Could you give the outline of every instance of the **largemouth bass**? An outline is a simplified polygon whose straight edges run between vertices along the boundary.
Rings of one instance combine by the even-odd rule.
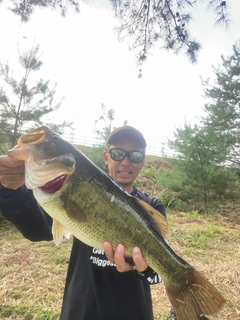
[[[167,294],[179,320],[199,320],[200,315],[214,315],[220,311],[225,303],[225,299],[215,287],[200,273],[175,253],[166,241],[167,235],[167,224],[166,219],[148,204],[130,195],[109,176],[95,165],[79,150],[46,127],[41,127],[20,137],[17,146],[10,150],[8,155],[13,158],[25,161],[25,181],[27,188],[32,189],[35,197],[44,210],[53,218],[53,238],[58,245],[64,236],[72,235],[90,246],[102,249],[105,241],[110,242],[114,248],[121,243],[126,247],[126,259],[130,259],[133,247],[139,247],[148,265],[162,277],[165,285]]]

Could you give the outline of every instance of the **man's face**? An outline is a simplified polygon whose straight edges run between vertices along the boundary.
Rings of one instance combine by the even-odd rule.
[[[140,171],[144,164],[144,160],[138,164],[131,162],[127,155],[122,161],[116,161],[112,159],[109,153],[106,150],[103,154],[104,162],[108,167],[109,175],[119,183],[122,187],[126,189],[126,191],[131,192],[134,180],[136,179]],[[144,151],[135,141],[131,141],[130,139],[126,140],[118,141],[111,145],[109,149],[114,148],[120,148],[126,151]]]

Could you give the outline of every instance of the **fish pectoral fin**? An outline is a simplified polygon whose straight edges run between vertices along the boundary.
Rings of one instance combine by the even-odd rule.
[[[140,199],[136,198],[136,199],[145,209],[149,214],[154,221],[154,225],[155,229],[159,232],[166,242],[166,240],[169,240],[169,231],[168,224],[166,219],[159,211],[155,209],[150,205],[144,201]]]
[[[57,220],[53,220],[52,231],[54,243],[55,243],[58,247],[63,239],[64,238],[69,239],[71,234],[70,232],[66,230],[64,226],[59,222]]]

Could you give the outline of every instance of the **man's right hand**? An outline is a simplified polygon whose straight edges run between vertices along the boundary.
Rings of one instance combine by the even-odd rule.
[[[0,155],[0,184],[1,184],[6,188],[15,190],[21,186],[25,183],[25,172],[24,161],[17,160],[13,159],[6,155],[2,155],[1,157]]]

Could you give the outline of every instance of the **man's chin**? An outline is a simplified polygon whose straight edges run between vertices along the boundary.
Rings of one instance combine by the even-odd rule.
[[[117,182],[123,186],[127,185],[127,186],[132,184],[133,183],[132,179],[129,178],[131,177],[124,177],[118,176],[116,180],[117,180]]]

